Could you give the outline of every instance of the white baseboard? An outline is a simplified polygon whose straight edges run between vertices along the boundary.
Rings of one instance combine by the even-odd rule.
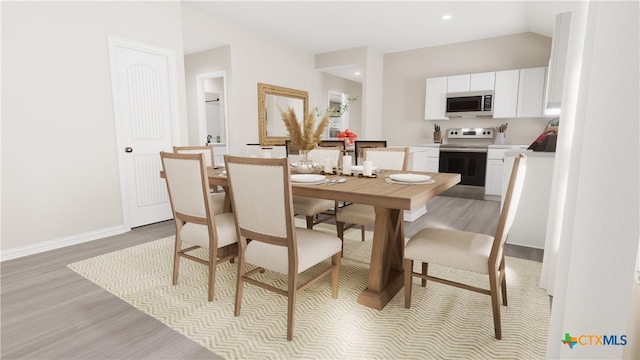
[[[412,211],[404,210],[404,221],[412,222],[416,220],[423,215],[427,213],[427,210],[426,205],[422,205],[424,206],[419,207]]]
[[[56,239],[49,240],[15,248],[4,250],[0,253],[0,262],[40,253],[65,247],[78,244],[100,239],[107,237],[124,233],[131,230],[121,225],[112,227],[84,233]]]

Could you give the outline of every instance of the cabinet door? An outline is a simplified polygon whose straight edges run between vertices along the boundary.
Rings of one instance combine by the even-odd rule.
[[[502,196],[502,187],[503,179],[504,165],[503,160],[488,159],[487,162],[487,166],[485,186],[485,195],[491,195]]]
[[[464,92],[469,91],[470,87],[471,75],[469,74],[463,74],[465,75],[447,76],[447,92],[451,93],[460,92]]]
[[[545,96],[545,108],[549,110],[559,110],[561,106],[561,100],[563,88],[563,83],[565,71],[566,58],[568,49],[568,42],[571,18],[571,12],[566,12],[556,15],[556,22],[552,40],[551,57],[549,63]]]
[[[538,117],[542,116],[543,102],[545,86],[546,71],[546,67],[540,67],[538,68],[520,69],[517,111],[517,117]]]
[[[436,78],[427,78],[426,81],[425,108],[425,120],[449,120],[445,115],[446,105],[447,77],[438,77]]]
[[[428,157],[427,160],[426,172],[439,172],[439,158],[435,157]]]
[[[516,113],[518,98],[519,74],[521,70],[515,70],[499,71],[495,73],[495,82],[493,106],[494,106],[493,115],[494,118],[512,118],[516,117]]]
[[[495,72],[488,72],[484,73],[479,73],[471,74],[470,79],[470,85],[469,90],[471,91],[494,90],[495,80]]]

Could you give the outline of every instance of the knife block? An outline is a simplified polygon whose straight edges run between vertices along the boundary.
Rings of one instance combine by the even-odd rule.
[[[433,139],[434,143],[442,143],[441,131],[434,131],[433,135]]]

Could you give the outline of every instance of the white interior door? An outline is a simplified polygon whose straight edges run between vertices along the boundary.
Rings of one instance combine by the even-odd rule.
[[[175,92],[171,91],[173,85],[171,73],[173,59],[171,50],[151,49],[141,45],[110,39],[110,49],[114,104],[123,205],[124,226],[134,227],[165,220],[173,218],[165,182],[160,177],[161,165],[159,151],[171,151],[175,118]]]

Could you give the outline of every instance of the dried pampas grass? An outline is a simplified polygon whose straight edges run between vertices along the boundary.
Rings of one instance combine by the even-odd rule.
[[[281,110],[282,118],[288,131],[290,140],[294,146],[301,150],[310,150],[316,147],[319,142],[320,142],[321,136],[327,126],[329,118],[328,114],[323,117],[314,131],[315,115],[313,111],[307,113],[302,123],[302,129],[301,127],[294,110],[290,108],[286,111]]]

